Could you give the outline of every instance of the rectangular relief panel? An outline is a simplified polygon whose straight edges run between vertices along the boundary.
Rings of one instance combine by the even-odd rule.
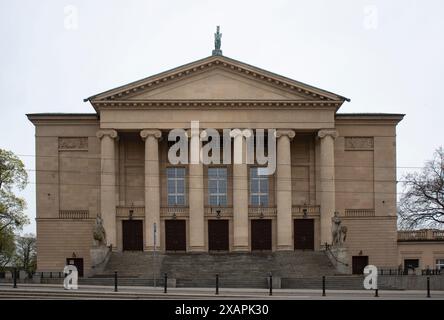
[[[58,147],[59,151],[88,151],[88,138],[86,137],[59,137],[58,140]]]
[[[374,150],[374,138],[372,137],[345,137],[345,149],[346,151],[359,150]]]

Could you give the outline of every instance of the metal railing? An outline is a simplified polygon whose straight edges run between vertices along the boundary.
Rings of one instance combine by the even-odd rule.
[[[406,271],[402,268],[378,268],[378,274],[381,275],[390,275],[390,276],[394,275],[398,276],[399,275],[407,275]]]
[[[418,275],[418,274],[415,269],[411,268],[409,269],[399,267],[397,268],[378,268],[378,273],[379,275],[390,276],[402,276],[409,275],[409,270],[413,270],[413,275]],[[420,269],[420,274],[424,276],[425,275],[444,275],[444,271],[441,270],[437,268],[435,269]]]
[[[65,276],[64,272],[60,272],[48,271],[46,272],[42,271],[40,272],[36,272],[32,275],[34,276],[38,276],[42,279],[63,279]]]

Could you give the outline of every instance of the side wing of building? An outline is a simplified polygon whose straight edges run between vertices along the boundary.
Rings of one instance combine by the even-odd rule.
[[[39,271],[49,271],[62,272],[68,258],[82,258],[85,270],[90,269],[90,249],[93,243],[92,231],[95,219],[99,210],[100,164],[100,145],[96,135],[99,125],[97,114],[55,115],[27,115],[35,126],[36,199],[37,249],[37,263]]]

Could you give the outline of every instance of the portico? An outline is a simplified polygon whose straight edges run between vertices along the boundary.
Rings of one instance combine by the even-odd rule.
[[[318,247],[328,240],[334,208],[334,198],[327,196],[332,194],[331,183],[334,187],[334,173],[332,178],[324,168],[332,166],[328,156],[334,153],[334,141],[324,143],[315,136],[324,136],[326,132],[334,136],[334,130],[319,130],[309,134],[304,131],[304,136],[311,136],[315,143],[320,143],[321,178],[328,182],[321,185],[320,191],[328,191],[318,204],[294,205],[292,198],[292,182],[291,141],[296,135],[295,130],[287,129],[276,130],[277,159],[276,172],[266,179],[274,180],[275,188],[267,190],[274,201],[264,205],[253,205],[250,200],[249,168],[256,166],[248,164],[244,153],[241,163],[235,163],[225,166],[204,165],[199,159],[190,159],[190,163],[185,166],[188,192],[184,192],[187,198],[182,205],[170,205],[161,199],[162,184],[166,184],[165,178],[167,174],[159,168],[173,167],[169,164],[162,165],[159,153],[166,151],[159,144],[167,144],[167,130],[151,129],[141,129],[138,136],[134,134],[135,143],[143,144],[143,166],[144,174],[143,195],[143,205],[118,205],[119,201],[119,182],[117,170],[119,166],[119,130],[107,129],[96,132],[101,142],[101,161],[100,210],[107,236],[107,244],[112,246],[115,251],[123,247],[118,242],[117,231],[118,216],[143,220],[144,226],[144,250],[151,251],[156,243],[156,250],[165,250],[165,219],[184,219],[188,230],[186,240],[187,251],[194,252],[208,251],[208,219],[227,219],[231,227],[229,236],[232,240],[230,251],[251,251],[251,234],[250,219],[268,219],[272,220],[273,250],[283,251],[294,249],[293,228],[293,219],[298,215],[308,212],[319,220],[320,232]],[[232,172],[227,192],[232,200],[230,205],[210,204],[204,199],[209,198],[207,169],[214,167],[224,167]],[[244,152],[246,148],[245,136],[241,134],[233,137],[233,146],[241,140]],[[199,134],[190,137],[190,145],[196,142],[202,144]],[[134,215],[135,210],[138,214]]]

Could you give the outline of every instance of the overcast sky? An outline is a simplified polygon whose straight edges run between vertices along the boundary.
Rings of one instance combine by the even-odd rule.
[[[0,126],[0,148],[11,150],[23,158],[30,175],[30,184],[23,193],[28,203],[28,214],[33,222],[23,231],[35,232],[34,126],[25,117],[25,113],[46,112],[94,112],[93,108],[81,99],[100,92],[210,55],[213,48],[213,35],[216,25],[221,25],[223,54],[256,66],[351,98],[351,103],[345,103],[339,112],[374,112],[403,113],[408,114],[398,127],[398,167],[420,167],[443,142],[444,114],[442,100],[444,77],[444,0],[362,1],[357,0],[341,1],[286,1],[282,0],[264,1],[186,1],[98,0],[90,1],[38,0],[0,0],[0,85],[1,103]],[[398,175],[405,171],[399,168]]]

